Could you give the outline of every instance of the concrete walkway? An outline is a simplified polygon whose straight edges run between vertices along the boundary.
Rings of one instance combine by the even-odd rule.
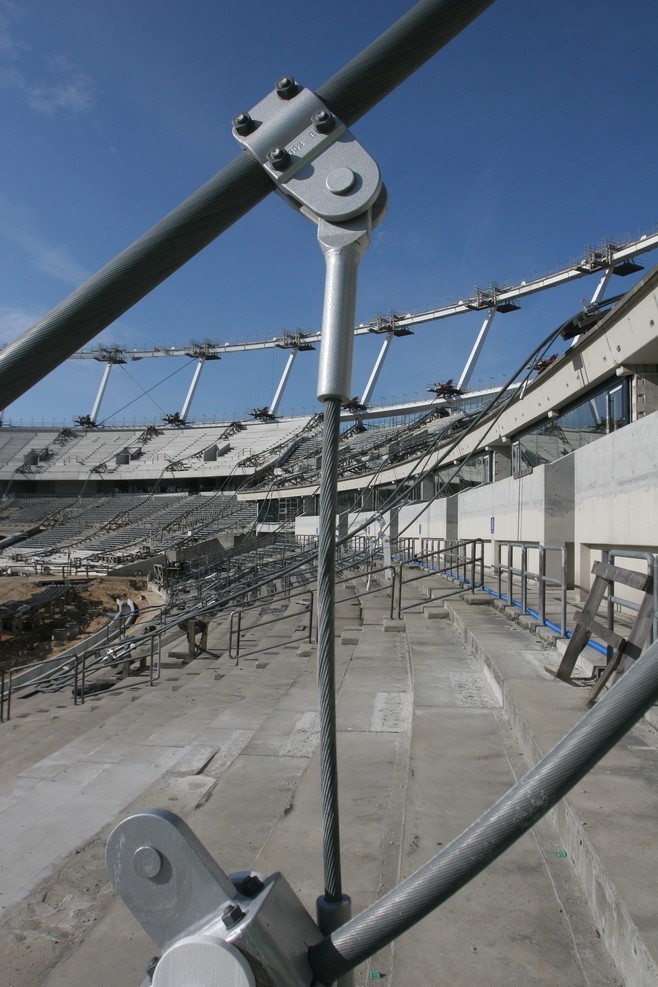
[[[208,656],[186,665],[171,661],[153,690],[133,682],[78,707],[46,708],[53,698],[24,701],[23,715],[0,727],[6,753],[0,768],[0,894],[4,910],[0,941],[6,987],[82,987],[92,977],[98,987],[135,987],[155,948],[108,886],[102,859],[104,840],[114,823],[137,809],[159,805],[181,814],[227,872],[238,869],[281,870],[311,912],[323,887],[320,814],[315,648],[288,642],[304,616],[247,636],[275,647],[237,665],[226,658],[226,624],[211,627]],[[492,803],[584,712],[583,692],[554,680],[543,669],[547,654],[538,640],[489,608],[454,600],[445,607],[446,619],[429,619],[421,607],[393,627],[382,595],[364,598],[362,606],[347,590],[337,612],[338,731],[343,880],[357,913],[431,857]],[[618,745],[553,814],[449,902],[356,971],[356,984],[385,976],[389,984],[509,985],[657,987],[658,925],[655,921],[657,738],[643,726]]]

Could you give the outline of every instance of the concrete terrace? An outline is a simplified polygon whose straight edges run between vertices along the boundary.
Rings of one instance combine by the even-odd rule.
[[[103,843],[114,824],[135,810],[158,805],[182,815],[225,870],[282,871],[310,912],[323,889],[315,647],[290,641],[303,635],[308,617],[291,603],[292,620],[247,632],[238,665],[227,657],[227,618],[211,624],[207,653],[186,665],[173,656],[165,660],[161,681],[151,690],[136,677],[76,708],[68,696],[25,699],[0,729],[5,740],[0,771],[2,954],[6,987],[72,987],[93,980],[100,987],[135,987],[156,949],[109,887],[103,864]],[[584,690],[553,679],[543,667],[558,660],[556,650],[494,609],[460,597],[426,603],[391,624],[384,593],[359,599],[343,588],[336,618],[339,755],[343,881],[357,913],[442,849],[562,737],[584,712]],[[658,924],[655,919],[658,746],[655,731],[644,721],[604,758],[549,817],[450,901],[355,972],[356,985],[384,976],[388,984],[503,985],[527,983],[549,987],[655,987],[658,983]],[[263,643],[272,650],[245,657]]]

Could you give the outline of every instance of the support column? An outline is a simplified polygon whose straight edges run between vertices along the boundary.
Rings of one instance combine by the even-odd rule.
[[[421,481],[420,490],[420,500],[424,502],[428,502],[432,500],[434,496],[434,492],[435,484],[433,475],[426,477]]]
[[[298,351],[297,348],[293,348],[290,353],[276,391],[269,408],[270,415],[276,417],[283,394],[286,386]]]
[[[194,373],[192,381],[189,388],[182,408],[180,414],[180,419],[185,423],[199,379],[205,363],[205,358],[199,358]]]
[[[495,307],[491,307],[488,311],[467,361],[457,384],[458,391],[466,389],[470,381],[471,376],[496,312]]]
[[[96,422],[99,411],[109,378],[113,363],[107,361],[102,378],[90,416],[92,422]]]
[[[387,333],[380,351],[372,370],[370,377],[360,398],[360,403],[364,405],[368,405],[376,384],[385,359],[393,339],[394,334],[392,331]]]

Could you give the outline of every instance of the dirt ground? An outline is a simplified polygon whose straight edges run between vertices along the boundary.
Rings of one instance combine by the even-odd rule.
[[[42,610],[35,625],[20,631],[0,628],[0,668],[8,669],[14,666],[44,659],[56,655],[105,626],[110,616],[117,613],[117,599],[131,599],[139,606],[159,602],[146,588],[146,580],[138,578],[95,577],[88,580],[71,582],[71,590],[66,599],[56,601],[52,606],[52,614],[47,606]],[[42,591],[49,583],[42,577],[23,577],[9,576],[0,578],[0,604],[7,600],[26,600]],[[65,641],[52,641],[53,630],[76,624],[79,631],[77,636]]]

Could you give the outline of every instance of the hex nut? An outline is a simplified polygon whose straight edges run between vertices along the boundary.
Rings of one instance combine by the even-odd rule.
[[[246,914],[240,906],[236,904],[228,904],[222,913],[221,919],[226,928],[229,929],[235,926]]]
[[[272,147],[267,153],[267,159],[268,161],[276,171],[284,171],[288,166],[290,162],[290,155],[283,147]]]
[[[299,92],[299,87],[293,78],[289,76],[283,76],[278,79],[275,84],[275,90],[279,98],[287,100],[293,98]]]
[[[335,124],[335,117],[327,109],[321,109],[312,115],[312,123],[317,131],[324,134],[331,132],[334,128]]]
[[[256,129],[255,123],[248,112],[241,112],[234,117],[232,123],[235,132],[240,136],[247,136]]]

